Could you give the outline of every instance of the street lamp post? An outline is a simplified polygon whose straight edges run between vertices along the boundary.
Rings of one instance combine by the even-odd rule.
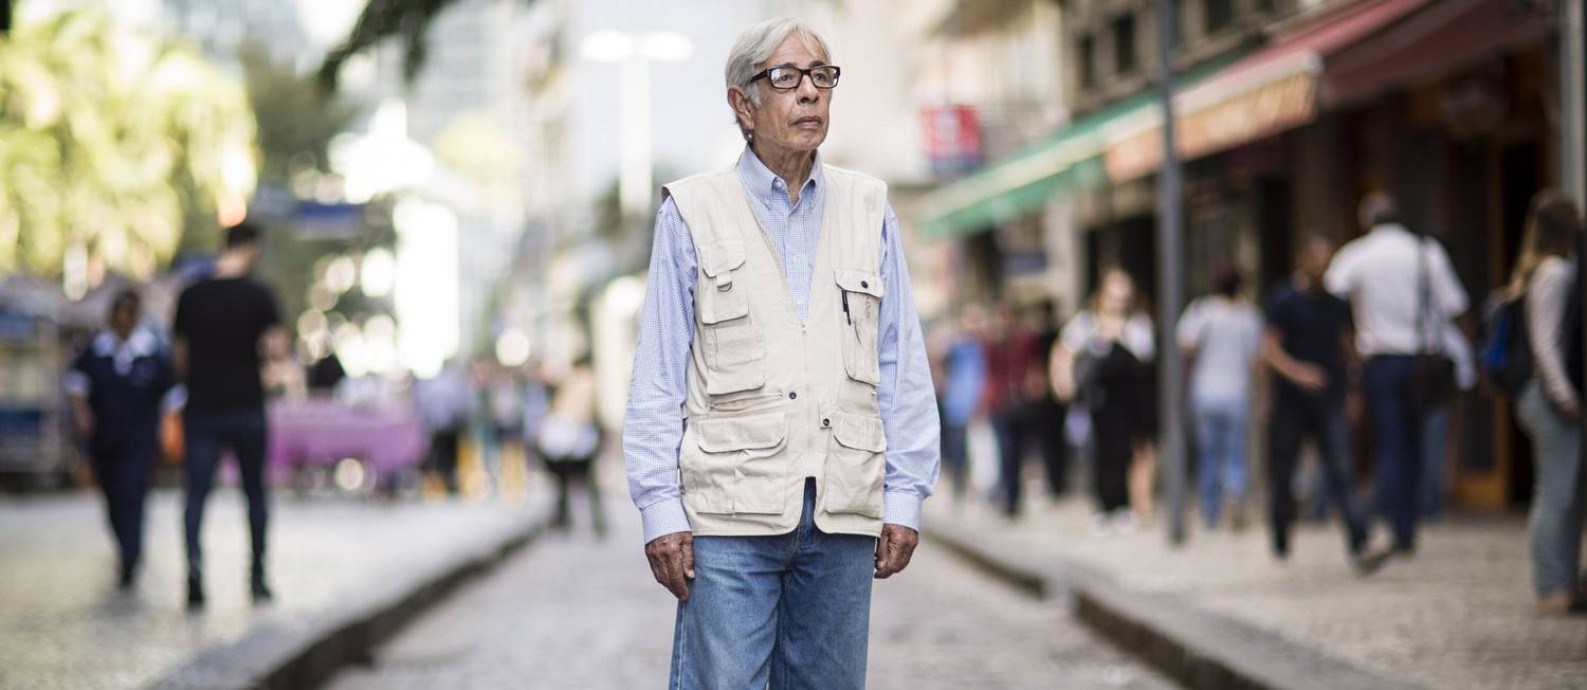
[[[1186,536],[1185,522],[1187,471],[1183,427],[1182,356],[1174,337],[1175,325],[1183,298],[1182,271],[1181,193],[1182,186],[1180,162],[1176,146],[1173,96],[1175,89],[1173,64],[1174,42],[1174,0],[1158,0],[1158,48],[1161,77],[1160,95],[1163,116],[1162,135],[1163,154],[1158,183],[1158,263],[1160,294],[1158,319],[1161,347],[1159,405],[1162,424],[1159,447],[1168,471],[1170,502],[1169,540],[1174,545],[1182,544]]]
[[[619,193],[623,216],[630,218],[641,217],[650,212],[652,186],[650,62],[682,62],[692,54],[692,44],[686,36],[675,32],[664,31],[633,33],[605,30],[587,35],[581,44],[581,54],[593,62],[614,63],[620,66],[619,120],[620,158]]]

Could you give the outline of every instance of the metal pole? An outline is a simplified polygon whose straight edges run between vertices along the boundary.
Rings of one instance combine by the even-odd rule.
[[[1182,545],[1186,538],[1186,464],[1183,427],[1182,355],[1173,336],[1183,300],[1181,206],[1182,185],[1180,163],[1176,147],[1173,99],[1175,88],[1173,62],[1174,52],[1175,0],[1158,0],[1157,43],[1161,81],[1160,92],[1163,118],[1161,167],[1158,178],[1158,270],[1160,367],[1160,417],[1159,458],[1167,467],[1171,507],[1168,534],[1171,545]]]
[[[1562,130],[1559,135],[1562,148],[1560,184],[1565,194],[1579,205],[1587,203],[1587,92],[1587,86],[1584,82],[1584,73],[1587,69],[1587,59],[1584,55],[1584,10],[1581,0],[1560,0],[1560,94]]]

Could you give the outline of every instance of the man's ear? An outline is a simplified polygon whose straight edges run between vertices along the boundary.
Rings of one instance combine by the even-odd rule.
[[[741,127],[746,130],[753,131],[753,115],[754,105],[744,88],[736,86],[729,88],[727,96],[730,106],[735,113]]]

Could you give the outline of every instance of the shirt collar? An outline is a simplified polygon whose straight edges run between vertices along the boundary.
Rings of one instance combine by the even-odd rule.
[[[155,354],[158,348],[158,344],[154,337],[145,328],[137,327],[129,336],[125,342],[119,340],[115,333],[109,330],[102,331],[94,338],[93,347],[96,354],[102,357],[111,355],[124,347],[127,353],[134,357],[143,357]]]
[[[1380,223],[1372,228],[1372,233],[1393,234],[1410,234],[1410,230],[1400,223],[1394,223]]]
[[[763,163],[750,147],[746,146],[739,159],[737,169],[740,177],[751,194],[764,201],[768,201],[780,195],[787,196],[786,183]],[[814,156],[811,173],[800,195],[801,200],[814,188],[822,186],[824,182],[823,168],[818,151]]]

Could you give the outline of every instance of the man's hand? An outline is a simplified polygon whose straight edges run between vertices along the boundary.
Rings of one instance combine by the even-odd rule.
[[[1315,394],[1325,391],[1329,382],[1326,372],[1320,367],[1304,363],[1296,363],[1288,378],[1305,392]]]
[[[658,537],[646,545],[645,552],[656,581],[665,587],[680,601],[687,601],[689,597],[689,588],[688,581],[693,579],[695,575],[691,532],[679,532]]]
[[[885,524],[877,545],[875,564],[875,579],[885,579],[902,571],[908,566],[919,539],[917,531],[901,525]]]

